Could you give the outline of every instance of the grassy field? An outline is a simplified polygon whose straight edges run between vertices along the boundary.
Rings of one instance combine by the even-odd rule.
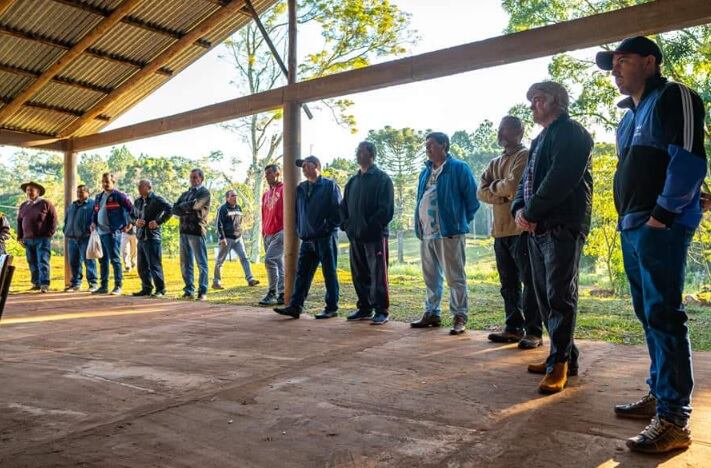
[[[631,309],[629,298],[603,298],[590,296],[590,292],[603,280],[599,277],[589,273],[582,276],[576,337],[628,344],[641,344],[643,340],[642,330]],[[470,318],[468,328],[483,330],[499,330],[503,323],[503,304],[499,293],[498,278],[492,251],[491,240],[479,240],[469,239],[467,247],[467,269],[469,284]],[[424,289],[420,271],[418,244],[416,240],[406,240],[404,252],[405,263],[397,264],[392,261],[396,256],[395,243],[391,243],[391,263],[390,274],[391,296],[391,319],[401,321],[409,321],[420,317],[423,309]],[[209,291],[208,301],[238,305],[255,305],[266,290],[266,275],[263,264],[252,265],[254,275],[262,283],[253,289],[246,285],[239,262],[234,259],[225,263],[222,274],[225,291]],[[696,350],[711,350],[711,308],[694,306],[687,306],[693,348]],[[340,308],[343,313],[354,311],[356,300],[348,267],[347,244],[341,244],[341,254],[339,258],[339,277],[341,284]],[[177,297],[183,292],[178,258],[164,258],[164,267],[169,296]],[[323,305],[324,285],[320,271],[316,276],[306,307],[308,312],[318,312]],[[11,292],[26,292],[30,285],[29,274],[24,259],[16,259],[17,268]],[[52,260],[52,290],[63,289],[63,258],[54,256]],[[134,270],[125,277],[124,294],[129,294],[140,289],[140,281]],[[214,255],[211,250],[209,257],[210,277],[211,282]],[[448,314],[443,314],[445,325],[449,326],[451,320]],[[447,290],[442,310],[447,311]]]

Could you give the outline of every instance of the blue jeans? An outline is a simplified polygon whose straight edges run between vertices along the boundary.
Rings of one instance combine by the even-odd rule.
[[[245,277],[248,282],[254,279],[251,271],[251,267],[245,251],[244,243],[242,237],[236,239],[226,238],[225,240],[226,244],[220,243],[214,269],[213,280],[213,284],[219,285],[221,281],[221,269],[227,257],[230,252],[235,252],[239,258]]]
[[[206,294],[208,287],[208,267],[206,242],[204,237],[196,235],[180,234],[180,262],[182,275],[185,285],[184,292],[191,295],[195,292],[194,280],[193,257],[198,266],[199,274],[199,282],[198,295]]]
[[[685,425],[691,412],[691,394],[693,386],[692,362],[686,315],[682,301],[687,253],[694,230],[676,224],[670,228],[654,229],[645,224],[634,229],[622,231],[621,236],[624,265],[629,282],[634,310],[643,327],[651,362],[648,383],[651,393],[657,398],[657,414],[678,425]]]
[[[293,293],[290,300],[290,306],[302,308],[308,294],[314,275],[319,264],[321,264],[326,288],[325,301],[326,305],[325,309],[329,311],[338,311],[339,287],[337,272],[337,233],[333,234],[327,237],[302,241],[298,258],[296,278]]]
[[[44,238],[24,239],[26,259],[28,263],[31,275],[31,281],[33,286],[49,286],[50,282],[50,259],[51,253],[49,236]]]
[[[580,258],[585,240],[584,233],[561,226],[554,226],[542,234],[528,236],[529,255],[532,271],[532,280],[541,317],[550,337],[550,351],[547,360],[547,372],[551,372],[555,364],[568,361],[570,369],[578,369],[579,351],[574,342],[574,336],[577,314],[579,267]]]
[[[70,287],[80,287],[83,277],[82,266],[86,267],[86,278],[90,287],[96,286],[98,281],[97,274],[97,268],[95,259],[86,259],[86,253],[89,240],[89,236],[82,238],[67,238],[67,254],[69,257],[69,262],[72,276],[70,283]]]
[[[142,290],[148,292],[152,291],[154,285],[156,292],[165,292],[164,276],[162,266],[162,248],[160,239],[150,239],[148,240],[139,240],[137,250],[137,268],[142,284]]]
[[[120,254],[121,231],[115,231],[117,232],[100,235],[101,244],[103,252],[103,256],[99,259],[100,271],[100,285],[101,289],[107,289],[109,278],[109,263],[113,267],[114,283],[117,288],[122,287],[122,268]]]

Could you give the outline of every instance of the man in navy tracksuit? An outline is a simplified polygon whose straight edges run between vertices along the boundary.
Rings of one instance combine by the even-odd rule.
[[[129,215],[133,208],[132,202],[124,193],[114,189],[115,181],[114,175],[110,173],[103,173],[102,178],[102,192],[96,196],[95,200],[92,229],[99,230],[103,254],[99,261],[100,267],[100,287],[91,293],[96,294],[108,294],[109,263],[113,266],[114,280],[114,288],[111,292],[112,295],[120,295],[122,286],[122,270],[120,252],[121,233],[130,230]]]
[[[635,403],[615,406],[616,415],[653,420],[639,435],[628,440],[627,445],[631,450],[658,453],[688,447],[691,442],[688,420],[691,410],[690,400],[693,384],[691,354],[686,315],[682,301],[687,252],[693,235],[701,220],[700,187],[706,173],[706,156],[704,148],[704,104],[699,96],[682,84],[669,82],[661,76],[662,53],[657,44],[642,36],[625,39],[615,50],[597,53],[596,62],[601,69],[610,70],[621,93],[628,96],[618,106],[628,109],[617,130],[618,165],[614,180],[614,197],[618,213],[625,270],[629,280],[634,310],[643,327],[651,360],[648,394]]]
[[[296,211],[297,233],[301,241],[295,284],[289,303],[286,307],[273,309],[277,313],[295,318],[299,318],[314,275],[319,263],[321,264],[326,288],[325,300],[326,304],[325,310],[315,315],[315,319],[325,319],[337,316],[339,293],[339,286],[337,274],[337,232],[340,222],[339,205],[341,201],[341,193],[336,183],[332,180],[321,176],[321,162],[313,155],[306,158],[297,160],[296,165],[302,168],[306,180],[298,185],[296,193]]]

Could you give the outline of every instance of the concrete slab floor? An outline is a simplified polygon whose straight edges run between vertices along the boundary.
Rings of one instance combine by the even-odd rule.
[[[581,341],[581,373],[561,395],[541,396],[535,391],[540,377],[526,373],[525,364],[545,358],[546,348],[521,352],[512,345],[490,345],[481,331],[450,338],[446,329],[414,330],[399,322],[375,328],[366,322],[348,323],[342,319],[315,321],[309,315],[297,320],[285,319],[268,310],[190,302],[58,293],[11,296],[0,329],[0,467],[132,467],[155,466],[186,467],[468,467],[711,466],[711,353],[694,353],[696,382],[692,431],[695,441],[690,450],[661,457],[632,454],[625,447],[624,440],[640,431],[646,423],[615,418],[611,410],[615,403],[635,400],[644,393],[648,359],[644,348]]]

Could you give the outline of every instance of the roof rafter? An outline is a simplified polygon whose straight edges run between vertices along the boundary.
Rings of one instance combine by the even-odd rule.
[[[107,33],[110,29],[144,0],[124,0],[120,5],[110,16],[103,19],[77,43],[51,65],[36,79],[20,93],[12,99],[10,103],[0,109],[0,125],[5,122],[14,114],[32,97],[56,76],[69,66],[72,62],[94,43]]]
[[[186,34],[181,31],[174,30],[163,26],[145,21],[133,16],[128,15],[121,19],[121,22],[155,33],[170,37],[174,39],[179,39]],[[52,0],[52,1],[85,11],[99,16],[108,17],[114,10],[88,4],[80,0]],[[213,45],[208,41],[202,38],[195,41],[195,45],[209,50]]]
[[[69,142],[65,140],[59,140],[54,137],[48,135],[35,133],[29,133],[13,129],[0,129],[0,145],[8,145],[29,148],[34,148],[57,151],[64,151],[69,146]]]
[[[707,0],[659,0],[596,15],[435,51],[297,83],[260,93],[226,101],[193,110],[100,133],[72,138],[72,147],[78,151],[103,147],[221,122],[278,108],[286,102],[308,102],[425,80],[552,55],[559,53],[610,43],[631,35],[650,35],[710,23],[711,19],[711,3]]]
[[[69,50],[76,44],[73,43],[49,38],[41,35],[28,32],[2,24],[0,24],[0,34],[8,35],[30,41],[41,43],[53,47]],[[117,63],[134,67],[139,69],[145,67],[147,63],[107,52],[94,48],[87,48],[84,53],[97,58]],[[173,71],[165,68],[161,68],[155,72],[167,76],[173,76]]]
[[[53,82],[78,88],[79,89],[91,91],[106,94],[110,93],[113,88],[100,86],[81,82],[64,77],[55,76],[52,80]],[[40,77],[41,73],[20,67],[12,66],[0,63],[0,71],[30,78],[35,78]]]
[[[3,13],[4,14],[7,9],[12,6],[15,0],[0,0],[0,15],[1,17]]]
[[[82,115],[82,111],[70,109],[65,107],[42,103],[39,102],[27,101],[24,106],[38,109],[51,111],[77,117]],[[10,97],[4,96],[0,96],[0,102],[7,104],[11,103],[14,100]],[[110,117],[103,115],[101,115],[96,117],[98,120],[109,121]]]
[[[160,54],[149,64],[126,81],[101,100],[81,117],[60,132],[60,137],[67,137],[73,135],[85,124],[106,110],[111,104],[120,99],[127,93],[139,85],[156,70],[163,66],[175,57],[191,46],[196,39],[203,36],[214,27],[243,8],[244,4],[243,0],[232,0],[229,4],[217,10],[196,26],[184,36]]]

